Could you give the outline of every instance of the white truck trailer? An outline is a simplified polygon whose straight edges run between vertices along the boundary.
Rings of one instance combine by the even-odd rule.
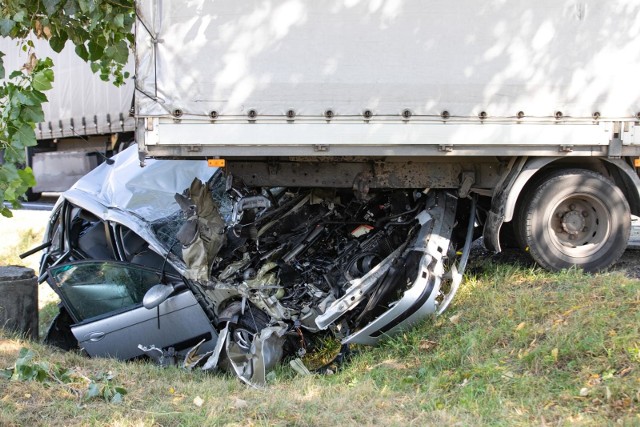
[[[77,180],[99,164],[112,151],[118,151],[120,145],[133,139],[134,121],[129,114],[133,98],[133,81],[121,87],[101,80],[98,74],[92,73],[87,63],[77,56],[71,42],[59,54],[52,50],[47,41],[33,40],[35,51],[41,58],[48,57],[53,58],[55,79],[53,88],[46,92],[48,102],[43,105],[45,121],[37,124],[36,133],[38,145],[27,149],[27,165],[32,167],[37,185],[28,191],[27,197],[30,201],[38,199],[42,192],[62,192],[70,188]],[[4,58],[6,70],[19,70],[29,59],[29,53],[18,49],[16,41],[0,37],[0,50],[8,55]],[[132,63],[129,71],[133,71]]]
[[[445,192],[463,202],[471,197],[478,199],[477,224],[482,226],[485,246],[498,252],[504,245],[518,245],[527,250],[538,263],[551,270],[576,266],[592,272],[611,266],[625,250],[630,230],[630,214],[640,214],[638,166],[640,153],[640,3],[635,0],[446,1],[442,0],[328,0],[323,2],[299,0],[196,1],[137,0],[135,133],[141,158],[205,158],[248,186],[352,188],[362,198],[375,189],[406,188]]]

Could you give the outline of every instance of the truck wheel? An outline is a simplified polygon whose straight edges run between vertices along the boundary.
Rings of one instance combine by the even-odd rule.
[[[522,204],[518,217],[518,228],[520,240],[527,246],[531,255],[535,261],[545,268],[553,271],[576,266],[587,272],[594,272],[607,268],[620,258],[626,248],[630,233],[630,209],[628,203],[620,189],[612,182],[598,173],[581,169],[557,171],[536,182],[538,185],[529,192]]]

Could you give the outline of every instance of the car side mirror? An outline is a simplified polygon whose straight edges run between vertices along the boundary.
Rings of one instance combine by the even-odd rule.
[[[154,308],[158,306],[166,300],[174,291],[174,287],[171,285],[161,284],[157,284],[148,290],[145,294],[143,298],[143,306],[148,309]]]

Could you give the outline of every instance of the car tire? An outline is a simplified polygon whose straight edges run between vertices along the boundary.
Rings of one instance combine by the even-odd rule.
[[[611,181],[603,176],[590,170],[578,169],[571,169],[552,172],[533,183],[520,206],[517,225],[519,237],[534,260],[546,269],[555,271],[575,266],[587,272],[595,272],[605,269],[618,260],[626,248],[630,233],[630,209],[627,201],[621,190]]]
[[[269,317],[262,311],[251,305],[247,305],[244,313],[239,314],[236,322],[229,325],[229,340],[235,343],[248,354],[251,350],[251,346],[254,336],[268,325],[269,321]],[[222,369],[229,372],[234,372],[227,355],[226,351],[223,349],[221,353],[219,364]]]
[[[57,347],[63,350],[67,351],[75,349],[79,347],[76,339],[71,330],[71,326],[74,322],[73,320],[64,307],[61,307],[59,312],[53,320],[44,339],[44,343],[51,346]]]

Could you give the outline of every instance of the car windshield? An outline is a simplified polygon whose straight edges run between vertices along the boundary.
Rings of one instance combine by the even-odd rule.
[[[141,303],[146,292],[152,287],[160,282],[160,274],[154,270],[130,264],[101,261],[87,261],[79,263],[58,266],[50,269],[50,280],[54,282],[55,288],[61,296],[74,319],[79,322],[115,311],[137,306]]]

